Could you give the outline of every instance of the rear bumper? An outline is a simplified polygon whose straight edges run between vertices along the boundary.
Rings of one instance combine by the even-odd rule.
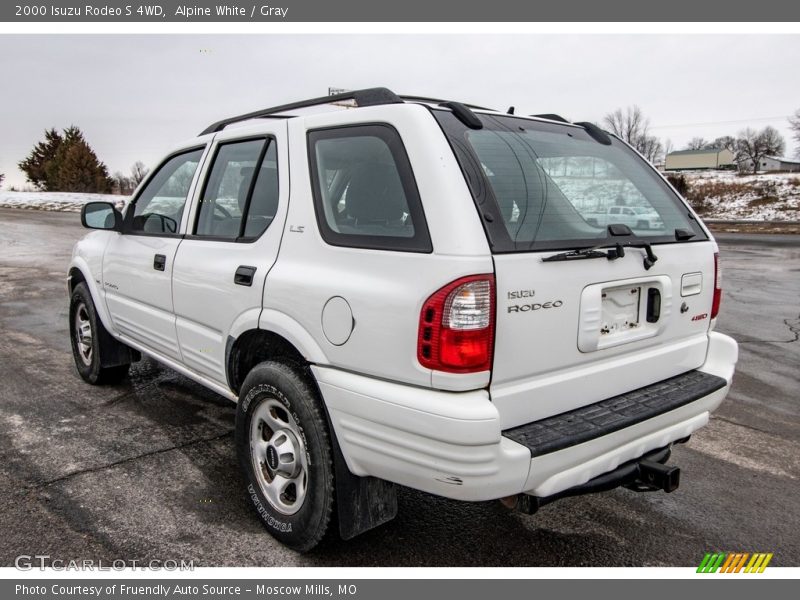
[[[697,370],[725,380],[721,388],[667,411],[593,438],[533,456],[530,448],[502,434],[499,415],[486,390],[457,393],[435,391],[388,382],[319,366],[312,367],[328,409],[336,435],[349,468],[356,475],[370,475],[449,498],[474,501],[494,499],[522,493],[546,497],[582,484],[652,450],[665,447],[703,427],[729,390],[738,353],[735,340],[718,333],[710,333],[706,362]]]

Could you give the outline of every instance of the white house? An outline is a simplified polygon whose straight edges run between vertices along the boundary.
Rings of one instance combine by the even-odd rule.
[[[759,162],[758,170],[769,172],[773,171],[792,172],[800,172],[800,160],[792,160],[784,158],[774,157],[763,157]],[[745,159],[739,163],[740,169],[753,171],[753,161]]]

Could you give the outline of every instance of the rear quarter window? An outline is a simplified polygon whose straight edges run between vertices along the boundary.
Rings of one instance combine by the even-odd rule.
[[[398,132],[389,125],[377,124],[341,127],[308,132],[309,160],[317,221],[322,238],[329,244],[349,247],[418,252],[431,252],[432,248],[419,194],[407,155]]]

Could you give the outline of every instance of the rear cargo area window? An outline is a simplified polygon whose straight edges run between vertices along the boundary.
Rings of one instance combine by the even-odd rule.
[[[620,224],[628,226],[636,236],[654,243],[676,243],[675,229],[683,229],[695,232],[695,241],[705,239],[705,235],[682,202],[646,161],[617,139],[607,146],[594,139],[581,127],[483,115],[484,127],[478,130],[467,129],[446,112],[436,111],[437,119],[442,123],[464,171],[479,210],[490,217],[485,219],[493,249],[501,251],[528,251],[538,249],[563,249],[600,244],[607,238],[607,225]]]
[[[318,222],[323,239],[334,245],[390,250],[430,252],[431,246],[418,193],[409,162],[398,133],[393,128],[383,125],[366,125],[309,132],[309,157]]]

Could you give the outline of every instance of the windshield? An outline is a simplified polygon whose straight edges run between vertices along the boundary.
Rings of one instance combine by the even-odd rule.
[[[597,245],[607,237],[607,225],[625,224],[638,236],[654,243],[675,242],[675,229],[687,229],[695,233],[695,240],[707,238],[677,196],[642,158],[615,138],[610,146],[599,143],[582,128],[533,121],[516,118],[479,115],[485,126],[479,130],[467,129],[448,111],[433,111],[448,136],[486,223],[486,228],[495,251],[527,251],[535,249],[560,249]]]

